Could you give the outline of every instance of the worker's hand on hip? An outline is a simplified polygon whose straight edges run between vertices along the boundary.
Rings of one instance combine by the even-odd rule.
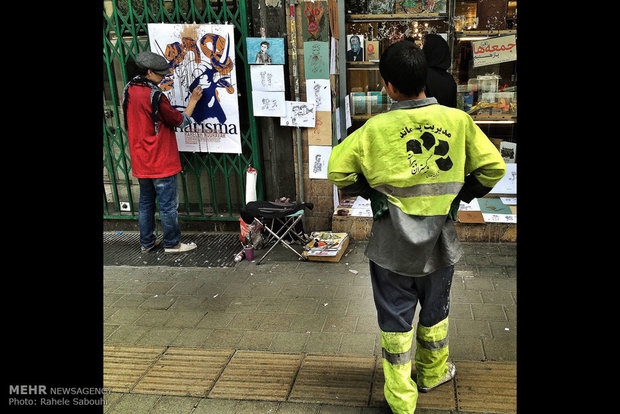
[[[386,195],[378,191],[373,189],[371,192],[370,199],[371,203],[371,207],[373,214],[373,220],[376,220],[388,211],[388,203]]]
[[[453,201],[450,207],[450,209],[448,215],[453,221],[456,221],[457,219],[458,210],[460,205],[460,201],[457,196]]]

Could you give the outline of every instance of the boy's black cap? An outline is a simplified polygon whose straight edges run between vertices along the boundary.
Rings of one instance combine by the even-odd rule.
[[[139,68],[144,69],[149,69],[158,74],[164,76],[170,73],[168,64],[167,60],[163,57],[152,52],[148,51],[144,51],[139,53],[136,57],[136,63]]]

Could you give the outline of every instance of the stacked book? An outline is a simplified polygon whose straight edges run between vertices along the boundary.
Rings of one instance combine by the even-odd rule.
[[[319,232],[314,232],[310,234],[311,241],[305,245],[303,254],[308,260],[338,262],[344,253],[349,242],[349,238],[347,233]]]

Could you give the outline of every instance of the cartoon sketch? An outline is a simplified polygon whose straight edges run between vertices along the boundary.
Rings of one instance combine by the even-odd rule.
[[[263,41],[259,44],[261,49],[256,55],[255,63],[258,64],[271,64],[272,60],[271,56],[267,53],[267,49],[268,50],[270,45],[268,41]]]
[[[260,73],[261,79],[261,83],[263,87],[267,88],[271,87],[271,82],[272,74],[266,72],[262,72]]]
[[[331,145],[324,146],[322,145],[308,145],[308,152],[309,160],[312,160],[312,168],[309,172],[309,178],[320,179],[327,179],[327,167],[328,161],[330,157],[332,149]]]
[[[250,65],[250,73],[252,90],[259,91],[285,91],[284,69],[282,65]]]
[[[304,43],[304,65],[306,77],[308,79],[329,79],[329,42],[315,41]]]
[[[275,117],[281,117],[286,115],[285,98],[285,92],[260,91],[252,90],[252,97],[254,116]]]
[[[317,106],[321,106],[321,87],[319,84],[315,84],[313,88],[314,92],[314,100]]]
[[[517,163],[506,163],[506,174],[502,178],[493,188],[489,193],[496,194],[517,194]]]
[[[316,154],[313,167],[313,173],[320,173],[322,170],[323,165],[321,161],[321,154]]]
[[[324,65],[325,63],[323,57],[320,52],[320,49],[318,45],[312,45],[310,57],[310,64],[315,67],[319,65]]]
[[[331,111],[331,92],[329,79],[306,79],[306,94],[308,102],[314,102],[316,105],[316,111]]]
[[[281,118],[280,126],[284,126],[315,127],[315,104],[310,102],[287,101],[285,102],[286,110],[286,116]]]
[[[303,105],[293,105],[292,108],[293,115],[296,117],[304,116],[308,114],[314,112],[305,104],[301,104]]]
[[[324,123],[322,119],[318,118],[317,117],[315,124],[315,130],[313,131],[314,135],[319,135],[322,127]]]

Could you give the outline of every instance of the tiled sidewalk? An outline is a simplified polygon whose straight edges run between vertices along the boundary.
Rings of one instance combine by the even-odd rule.
[[[257,351],[213,350],[194,348],[105,346],[104,351],[104,387],[112,392],[108,397],[111,413],[125,412],[130,402],[142,405],[130,412],[150,412],[155,401],[165,401],[174,396],[182,397],[188,406],[173,412],[182,413],[202,412],[214,404],[236,401],[244,409],[224,412],[262,412],[262,407],[270,407],[275,412],[283,406],[305,407],[310,412],[329,410],[389,411],[383,395],[383,374],[381,358],[363,355],[340,355],[293,353],[277,353]],[[516,363],[510,362],[456,361],[457,375],[454,381],[443,385],[430,393],[418,395],[418,411],[425,409],[455,411],[458,406],[461,411],[516,412]],[[167,396],[159,399],[146,399],[145,395]],[[250,411],[249,403],[259,407],[258,411]]]
[[[346,255],[337,263],[299,262],[291,251],[275,249],[260,266],[244,261],[231,268],[210,268],[105,266],[104,271],[104,345],[109,346],[132,347],[194,348],[202,350],[231,349],[238,353],[242,351],[297,354],[354,355],[376,359],[381,355],[380,339],[372,296],[367,260],[363,254],[365,243],[350,243]],[[450,351],[453,361],[516,362],[516,244],[463,243],[466,254],[456,267],[451,296],[450,329]],[[121,393],[118,402],[120,407],[140,394]],[[278,413],[283,409],[290,401],[278,402]],[[107,406],[112,410],[116,403]]]

